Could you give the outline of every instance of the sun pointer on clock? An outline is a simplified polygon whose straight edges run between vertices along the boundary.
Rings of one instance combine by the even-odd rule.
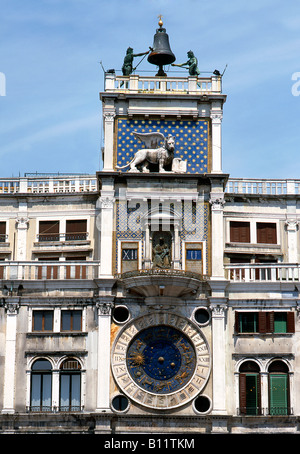
[[[135,364],[133,365],[141,366],[145,364],[145,358],[143,354],[139,352],[135,352],[131,357],[132,361]]]

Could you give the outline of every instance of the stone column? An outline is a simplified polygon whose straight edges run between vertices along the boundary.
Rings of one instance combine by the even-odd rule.
[[[224,259],[224,236],[223,215],[223,211],[225,203],[224,197],[224,193],[211,193],[211,197],[210,201],[211,207],[211,268],[211,274],[212,278],[220,279],[224,279],[224,267],[223,263]]]
[[[226,352],[227,350],[225,334],[225,317],[227,308],[227,304],[218,302],[220,303],[213,303],[209,306],[212,312],[212,371],[213,393],[213,414],[223,415],[227,413],[226,410]]]
[[[286,219],[286,225],[288,244],[288,257],[287,259],[288,263],[298,263],[298,252],[297,235],[299,224],[297,220],[293,219]]]
[[[111,350],[110,346],[111,324],[111,313],[113,306],[113,301],[101,301],[96,304],[98,311],[98,369],[97,392],[97,406],[96,411],[101,412],[110,411],[110,388],[109,384],[110,380],[110,358]]]
[[[222,173],[222,147],[221,134],[222,112],[219,108],[218,110],[211,112],[211,121],[212,135],[211,133],[212,141],[212,166],[211,173]]]
[[[261,371],[260,375],[261,383],[261,407],[262,411],[267,412],[269,407],[269,389],[268,379],[269,375],[267,371]]]
[[[27,216],[23,216],[19,214],[19,215],[16,220],[17,235],[16,254],[15,260],[20,261],[25,261],[26,259],[27,236],[27,232],[29,223],[29,220]],[[22,278],[22,275],[18,277]]]
[[[5,354],[4,377],[4,384],[3,406],[2,413],[15,413],[14,405],[15,389],[16,367],[16,343],[17,321],[17,316],[19,308],[19,301],[12,301],[5,304],[6,314],[6,327]]]
[[[104,122],[104,146],[103,167],[103,171],[113,171],[113,161],[114,139],[114,129],[115,109],[111,109],[104,112],[103,116]]]
[[[101,273],[101,277],[112,276],[112,264],[113,242],[113,233],[115,229],[114,224],[114,196],[113,179],[109,179],[107,182],[103,180],[100,201],[101,210],[100,215],[100,225],[97,227],[100,228],[100,255]]]

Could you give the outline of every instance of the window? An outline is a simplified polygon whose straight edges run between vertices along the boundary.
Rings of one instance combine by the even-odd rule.
[[[52,369],[51,365],[49,361],[45,359],[41,359],[35,361],[32,367],[31,380],[31,386],[30,409],[32,411],[51,411],[52,407]]]
[[[5,242],[6,240],[6,222],[1,221],[0,224],[0,242]]]
[[[60,411],[81,411],[81,367],[79,361],[73,358],[69,358],[62,363],[60,370]]]
[[[66,235],[65,237],[66,241],[82,240],[86,240],[87,238],[87,221],[85,220],[67,220],[66,223]]]
[[[262,311],[257,312],[235,312],[235,331],[238,333],[283,333],[294,333],[295,331],[294,312],[278,312],[272,311],[268,312]]]
[[[231,221],[230,224],[230,242],[246,243],[250,243],[250,223],[248,222]]]
[[[275,223],[257,223],[257,243],[273,244],[277,244],[276,225]]]
[[[40,221],[39,224],[39,241],[59,241],[59,221]]]
[[[240,408],[240,413],[248,415],[256,415],[260,414],[261,410],[261,396],[260,371],[259,366],[253,361],[245,361],[241,366],[239,372],[239,386]]]
[[[53,331],[53,311],[47,310],[36,310],[38,311],[33,311],[33,331]]]
[[[82,311],[80,310],[65,310],[61,311],[61,330],[64,331],[81,331],[82,327]]]
[[[291,413],[290,409],[289,398],[289,386],[288,367],[283,361],[277,360],[272,362],[268,369],[269,375],[269,409],[270,415],[286,415]]]

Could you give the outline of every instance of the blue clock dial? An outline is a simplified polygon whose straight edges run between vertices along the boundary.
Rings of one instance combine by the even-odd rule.
[[[143,330],[134,337],[128,348],[126,361],[128,370],[131,376],[140,387],[150,392],[160,394],[164,394],[172,392],[186,385],[193,375],[196,365],[196,357],[194,349],[187,336],[178,330],[169,326],[160,325],[158,326],[150,327]]]

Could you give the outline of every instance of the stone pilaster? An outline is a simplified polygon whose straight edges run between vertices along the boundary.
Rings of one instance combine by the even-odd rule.
[[[211,303],[210,307],[212,314],[212,369],[213,391],[213,413],[221,415],[227,414],[226,409],[226,353],[227,349],[226,345],[225,326],[225,322],[227,307],[224,299],[224,303],[220,301]]]
[[[19,304],[18,300],[13,301],[13,299],[9,302],[5,303],[6,315],[6,328],[5,351],[4,381],[3,387],[4,391],[3,398],[3,406],[2,413],[15,413],[14,404],[15,389],[16,369],[16,343],[17,321],[17,316],[19,308]]]
[[[110,379],[110,359],[111,315],[113,304],[112,300],[108,301],[105,300],[95,303],[98,310],[98,367],[97,394],[97,412],[103,412],[110,411],[110,385],[109,387]]]

